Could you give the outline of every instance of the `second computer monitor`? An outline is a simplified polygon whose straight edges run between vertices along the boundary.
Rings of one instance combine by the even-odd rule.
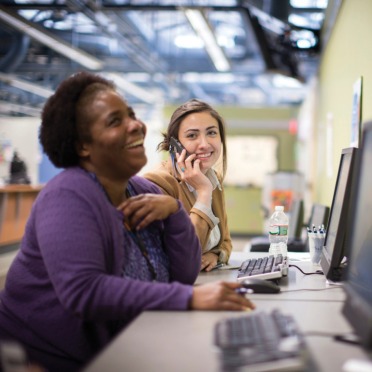
[[[349,209],[350,197],[350,193],[352,185],[353,172],[357,148],[347,148],[342,150],[336,182],[333,197],[324,246],[320,263],[323,271],[327,278],[334,281],[338,281],[342,279],[342,274],[344,267],[342,261],[345,255],[345,234],[347,227],[347,217]]]
[[[309,222],[309,226],[311,227],[315,226],[317,228],[322,225],[327,226],[330,209],[329,207],[321,204],[313,204],[312,208]]]
[[[288,234],[289,242],[292,238],[292,240],[300,240],[302,237],[302,232],[304,224],[304,205],[303,200],[299,199],[296,199],[292,201],[291,209],[289,213],[288,214],[289,219]]]
[[[372,248],[372,221],[371,217],[372,203],[372,194],[371,190],[372,180],[371,163],[372,165],[372,121],[364,124],[363,128],[362,143],[357,159],[355,173],[355,181],[353,184],[351,195],[350,211],[348,214],[348,226],[346,236],[346,243],[348,258],[348,265],[346,271],[346,276],[343,287],[346,293],[346,297],[342,311],[345,317],[352,327],[361,344],[368,350],[372,350]]]

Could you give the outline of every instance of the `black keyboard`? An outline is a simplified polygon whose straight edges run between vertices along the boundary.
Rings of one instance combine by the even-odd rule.
[[[278,310],[274,310],[270,313],[261,311],[242,316],[232,317],[223,319],[216,324],[214,330],[214,337],[215,345],[219,348],[222,367],[222,371],[236,371],[243,367],[248,367],[246,371],[282,371],[295,370],[304,371],[309,369],[310,361],[308,350],[303,337],[296,324],[292,316],[283,314]]]
[[[238,272],[237,281],[243,280],[250,277],[255,277],[265,279],[278,279],[288,274],[288,259],[281,254],[277,255],[278,256],[270,255],[259,258],[251,258],[244,261],[239,268]]]

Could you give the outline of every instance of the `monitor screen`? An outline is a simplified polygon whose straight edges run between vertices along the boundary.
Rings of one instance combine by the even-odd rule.
[[[347,148],[342,150],[338,171],[333,197],[328,223],[323,251],[320,263],[323,271],[327,278],[334,281],[338,281],[342,279],[343,269],[342,261],[345,255],[345,246],[344,242],[345,236],[345,232],[347,228],[347,218],[350,199],[350,194],[352,182],[355,155],[358,149],[354,148]]]
[[[300,240],[302,236],[302,231],[304,223],[304,205],[303,200],[299,199],[294,199],[291,204],[291,209],[288,213],[289,222],[288,231],[288,236],[289,240]]]
[[[343,308],[343,314],[352,326],[362,345],[367,349],[372,350],[372,234],[372,220],[370,215],[372,206],[372,194],[371,190],[372,180],[372,173],[370,168],[372,163],[372,122],[364,123],[362,139],[362,144],[358,158],[356,170],[356,182],[353,183],[350,208],[350,212],[348,216],[348,225],[346,241],[346,248],[348,252],[348,263],[345,283],[344,288],[346,292],[346,297]]]
[[[309,226],[312,227],[314,224],[317,228],[322,225],[327,226],[329,213],[329,207],[321,204],[313,204],[311,212],[311,214],[309,222]]]

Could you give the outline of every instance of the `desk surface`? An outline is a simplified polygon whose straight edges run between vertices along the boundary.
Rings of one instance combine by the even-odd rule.
[[[255,297],[262,298],[278,301],[290,300],[301,301],[344,301],[345,295],[340,284],[330,284],[323,275],[316,274],[312,275],[304,275],[298,268],[291,266],[286,277],[281,278],[278,282],[281,288],[281,292],[277,295],[267,294],[262,294],[250,295],[255,301]],[[200,273],[195,284],[202,284],[219,280],[236,281],[237,275],[237,270],[233,269],[229,270],[225,269],[219,269],[207,273],[205,272]],[[297,266],[306,273],[312,273],[321,268],[311,264],[309,253],[301,253],[293,252],[289,254],[289,264]],[[231,267],[236,267],[240,266],[241,262],[249,257],[262,257],[266,253],[252,252],[233,252],[230,261]]]
[[[43,186],[44,185],[34,185],[16,184],[10,184],[0,187],[0,193],[19,193],[38,192],[42,190]]]
[[[150,371],[173,372],[211,372],[220,371],[217,351],[213,344],[213,329],[216,322],[225,317],[242,315],[241,312],[180,311],[176,312],[155,311],[143,313],[104,350],[84,372]],[[332,336],[337,333],[347,333],[352,330],[341,313],[344,296],[341,288],[328,289],[324,276],[318,275],[303,276],[299,271],[292,268],[288,277],[284,282],[280,281],[283,292],[279,294],[261,295],[250,295],[259,310],[269,311],[276,308],[295,317],[301,331],[305,334],[310,352],[314,359],[319,371],[342,371],[344,363],[352,358],[368,361],[368,355],[359,347],[334,341]],[[218,280],[236,280],[236,270],[220,270],[209,273],[201,273],[197,282],[202,283]],[[296,288],[306,288],[325,289],[320,291],[295,291]],[[232,261],[241,259],[249,254],[235,254]],[[311,263],[296,261],[300,266],[310,268]]]

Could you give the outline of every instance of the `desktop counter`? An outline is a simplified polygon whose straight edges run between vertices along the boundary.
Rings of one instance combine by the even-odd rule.
[[[32,205],[41,189],[42,189],[42,186],[21,185],[15,184],[11,185],[7,185],[0,188],[0,249],[3,246],[19,243],[22,238],[27,220],[31,211]]]
[[[145,372],[149,371],[160,372],[202,372],[207,371],[214,372],[221,371],[217,350],[213,343],[213,329],[218,320],[228,317],[242,315],[242,312],[206,311],[181,311],[177,312],[159,311],[143,312],[126,330],[124,330],[83,372],[107,372],[128,371]],[[257,307],[256,311],[278,309],[293,316],[305,337],[311,357],[314,363],[310,371],[359,371],[360,364],[354,364],[351,369],[346,369],[345,363],[363,362],[368,363],[371,358],[361,347],[333,340],[335,334],[351,333],[351,328],[342,315],[341,310],[345,296],[341,287],[328,283],[323,275],[306,275],[292,265],[288,277],[280,279],[281,292],[277,294],[255,294],[249,295]],[[218,280],[236,281],[237,270],[232,268],[243,260],[259,253],[245,252],[233,252],[231,259],[231,269],[216,270],[209,273],[200,273],[197,284]],[[290,262],[301,268],[305,273],[315,271],[309,259],[309,254],[299,253],[290,253]]]

